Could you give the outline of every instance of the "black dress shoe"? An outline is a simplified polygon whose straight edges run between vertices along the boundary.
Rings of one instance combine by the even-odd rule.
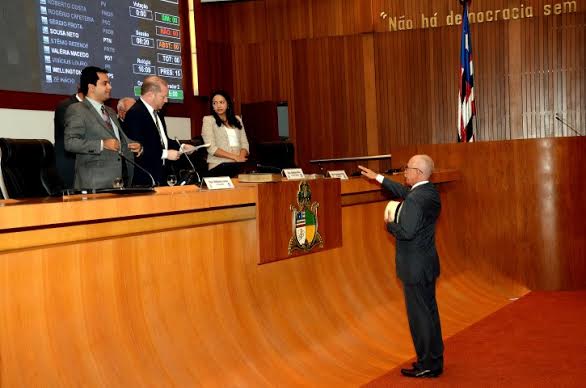
[[[408,377],[420,378],[433,377],[437,377],[441,375],[443,371],[442,369],[437,370],[423,369],[419,369],[414,367],[413,369],[401,369],[401,374]]]

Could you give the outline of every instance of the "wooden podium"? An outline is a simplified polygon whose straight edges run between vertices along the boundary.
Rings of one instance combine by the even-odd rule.
[[[339,179],[315,179],[317,180],[287,181],[272,183],[259,184],[256,209],[258,245],[259,249],[259,264],[263,264],[328,249],[342,247],[341,202],[341,185]]]

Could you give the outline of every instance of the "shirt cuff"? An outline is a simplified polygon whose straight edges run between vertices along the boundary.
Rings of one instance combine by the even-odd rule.
[[[104,140],[100,140],[100,152],[102,152],[104,148],[103,141]]]
[[[377,182],[379,182],[381,185],[384,179],[384,176],[380,174],[377,174],[376,178],[375,178]]]
[[[166,149],[165,148],[162,152],[161,160],[162,159],[168,159],[168,150]]]

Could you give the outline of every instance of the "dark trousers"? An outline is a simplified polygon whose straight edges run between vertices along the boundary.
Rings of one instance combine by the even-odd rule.
[[[404,293],[408,319],[412,338],[417,355],[418,365],[419,369],[429,369],[433,371],[443,369],[443,352],[444,348],[442,338],[440,319],[435,294],[435,280],[431,282],[423,282],[416,284],[404,284]]]

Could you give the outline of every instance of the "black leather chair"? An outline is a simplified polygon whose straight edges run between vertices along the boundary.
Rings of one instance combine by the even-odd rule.
[[[295,168],[296,166],[294,156],[294,146],[292,143],[279,141],[280,142],[263,142],[256,144],[255,149],[256,155],[254,155],[257,162],[257,171],[259,172],[280,173],[280,170],[287,168]]]
[[[55,155],[52,143],[47,140],[37,139],[18,139],[0,138],[0,181],[0,187],[3,198],[29,198],[62,195],[63,183],[55,167]]]

